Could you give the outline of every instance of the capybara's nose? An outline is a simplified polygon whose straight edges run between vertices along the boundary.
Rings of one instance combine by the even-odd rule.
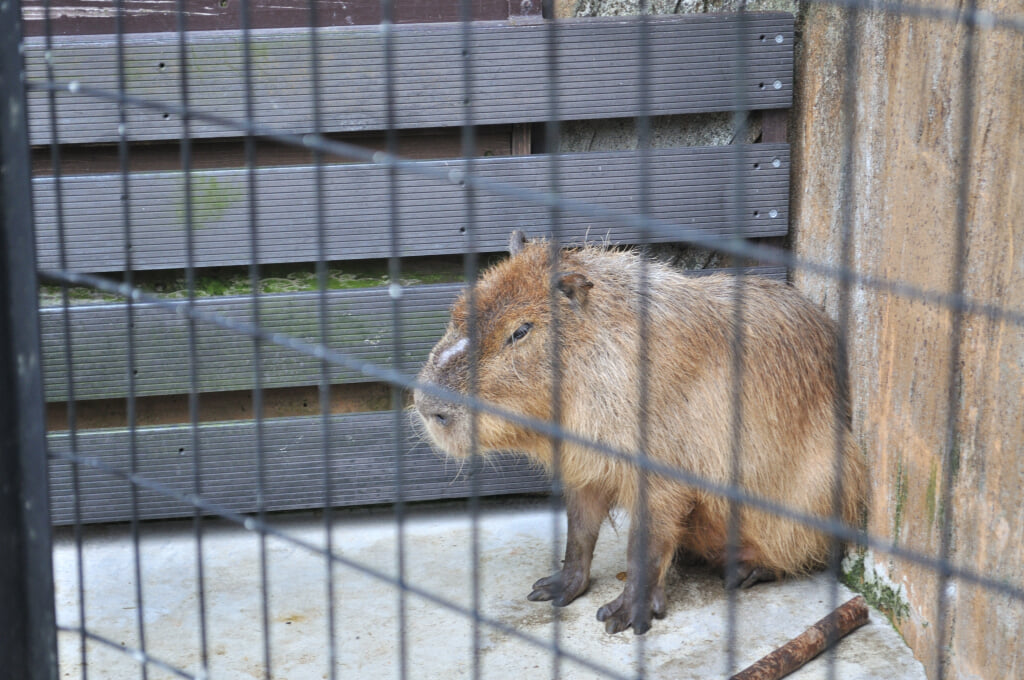
[[[414,394],[414,401],[417,409],[425,422],[432,423],[443,428],[449,426],[455,417],[449,404],[417,390]]]

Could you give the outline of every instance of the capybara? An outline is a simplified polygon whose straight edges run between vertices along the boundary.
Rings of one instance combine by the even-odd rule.
[[[722,496],[656,473],[641,474],[634,461],[642,444],[649,459],[725,487],[733,481],[735,289],[742,284],[742,370],[738,481],[745,492],[824,519],[833,514],[837,447],[841,454],[841,520],[857,523],[866,478],[864,464],[850,431],[847,398],[837,378],[837,329],[824,312],[786,284],[758,277],[689,276],[634,252],[589,245],[560,251],[552,269],[553,250],[545,240],[528,242],[517,231],[512,235],[511,257],[484,272],[475,287],[473,314],[466,292],[455,302],[447,331],[433,349],[418,379],[463,394],[471,393],[503,409],[544,421],[553,419],[555,372],[560,385],[558,414],[563,427],[578,436],[628,454],[622,459],[566,439],[557,444],[568,518],[567,546],[562,570],[536,582],[528,598],[565,606],[588,589],[592,556],[600,527],[614,506],[630,511],[626,585],[620,597],[600,608],[596,616],[612,634],[630,627],[639,635],[665,613],[664,579],[677,551],[720,565],[725,565],[731,504]],[[770,513],[739,504],[738,565],[728,586],[740,586],[823,567],[832,547],[828,535]],[[474,436],[471,409],[417,389],[414,404],[432,442],[453,457],[471,456],[474,437],[480,453],[521,451],[551,469],[556,445],[549,436],[494,414],[477,412]],[[476,367],[471,371],[470,322],[474,325]]]

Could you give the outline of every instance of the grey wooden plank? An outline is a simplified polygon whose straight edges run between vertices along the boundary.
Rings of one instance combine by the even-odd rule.
[[[127,310],[124,304],[71,306],[71,339],[64,337],[62,308],[46,308],[41,311],[45,395],[49,401],[64,401],[69,393],[64,370],[66,353],[70,347],[73,364],[74,391],[77,399],[113,398],[128,395]],[[150,303],[133,305],[134,389],[137,396],[184,393],[189,390],[188,326],[184,317]],[[360,360],[392,367],[392,340],[391,299],[386,288],[328,292],[328,346]],[[395,368],[413,376],[446,326],[450,306],[460,287],[454,283],[408,287],[400,301],[403,349]],[[203,322],[197,325],[198,388],[201,392],[251,389],[253,385],[253,350],[251,338]],[[261,327],[314,343],[319,343],[318,293],[291,293],[261,296],[260,309]],[[266,344],[262,351],[262,386],[268,388],[319,384],[320,361],[281,346]],[[198,300],[200,310],[247,323],[252,320],[251,297],[229,297]],[[343,367],[332,367],[332,382],[356,382],[370,379]]]
[[[711,235],[745,237],[784,236],[788,227],[789,147],[783,143],[655,150],[650,153],[648,171],[651,216]],[[387,169],[369,163],[325,167],[326,257],[335,260],[387,257],[390,253],[389,201],[392,188]],[[316,261],[318,254],[315,171],[312,167],[259,168],[255,183],[259,220],[257,233],[260,263]],[[91,272],[124,270],[121,179],[118,175],[82,175],[61,179],[68,268]],[[402,169],[397,175],[400,256],[456,254],[466,249],[466,189],[455,182]],[[196,266],[247,265],[250,251],[237,245],[250,239],[247,172],[243,169],[194,172],[192,176],[193,233]],[[181,268],[186,263],[183,174],[176,172],[131,174],[129,199],[132,229],[132,264],[135,269]],[[642,178],[636,152],[594,152],[561,155],[559,183],[564,197],[625,214],[636,214]],[[537,236],[550,230],[547,209],[482,189],[475,194],[476,244],[481,251],[502,251],[513,227]],[[474,161],[474,171],[480,178],[532,193],[548,190],[549,159],[544,156],[482,158]],[[60,259],[54,180],[47,177],[34,180],[34,195],[39,267],[57,269]],[[567,241],[607,235],[613,242],[637,242],[642,234],[627,225],[565,210],[560,223]],[[415,164],[446,178],[464,166],[462,161],[425,161]],[[660,242],[679,240],[679,234],[667,233],[654,236]]]
[[[267,511],[324,507],[324,475],[328,474],[332,490],[329,506],[343,506],[394,502],[398,497],[395,481],[396,449],[393,412],[332,415],[329,436],[329,465],[324,467],[321,417],[264,420],[262,429],[266,485],[262,493]],[[203,424],[198,427],[199,450],[194,458],[191,425],[139,428],[135,434],[138,475],[180,494],[194,494],[193,465],[197,459],[203,500],[234,512],[251,513],[257,510],[257,452],[254,422]],[[405,428],[396,445],[402,453],[402,470],[405,477],[401,497],[409,501],[469,496],[473,482],[459,473],[460,465],[437,454]],[[127,480],[95,467],[78,464],[81,522],[125,521],[132,517],[131,491]],[[522,459],[501,457],[487,463],[480,472],[479,491],[482,495],[547,492],[550,484],[539,470]],[[71,453],[68,433],[49,434],[51,519],[56,525],[75,522],[71,464],[59,456]],[[76,438],[76,456],[99,461],[125,474],[130,470],[129,433],[125,430],[80,431]],[[138,516],[143,519],[192,516],[192,506],[175,497],[139,487]]]
[[[476,125],[538,121],[548,118],[550,93],[554,91],[561,119],[613,118],[639,115],[638,23],[632,18],[593,18],[558,22],[557,84],[550,89],[547,82],[547,27],[541,23],[475,22],[469,50],[474,76],[469,99]],[[745,20],[729,13],[649,17],[650,70],[649,111],[652,115],[734,110],[744,101],[752,109],[789,108],[792,97],[793,51],[793,16],[785,13],[748,13]],[[395,124],[404,128],[461,125],[466,117],[461,26],[457,24],[414,24],[394,26]],[[321,29],[323,121],[329,131],[380,130],[387,125],[382,32],[374,26]],[[252,32],[255,124],[286,132],[300,133],[312,130],[312,90],[308,34],[300,29],[274,29]],[[237,32],[209,31],[189,34],[189,100],[198,112],[242,119],[245,108],[241,42]],[[126,93],[162,103],[180,102],[177,35],[170,33],[127,36],[125,48]],[[118,83],[113,36],[61,37],[51,53],[56,81],[115,91]],[[118,140],[118,103],[63,91],[57,97],[58,134],[63,143],[91,143]],[[130,140],[176,139],[181,133],[181,120],[160,108],[146,109],[129,106],[125,133]],[[29,101],[31,140],[36,144],[50,143],[47,92],[35,87]],[[43,41],[29,37],[25,50],[28,79],[37,85],[46,79]],[[243,132],[195,117],[190,131],[194,137],[238,136]]]
[[[75,395],[82,400],[124,397],[128,394],[127,310],[124,304],[71,306],[71,339],[65,338],[62,308],[44,308],[40,314],[42,332],[44,385],[47,401],[58,402],[68,399],[68,378],[64,370],[66,353],[70,347]],[[134,388],[136,396],[186,393],[189,389],[189,360],[186,323],[182,317],[148,303],[133,306]],[[329,346],[364,361],[390,366],[392,337],[391,302],[386,288],[329,292]],[[397,368],[409,377],[414,376],[447,324],[449,307],[462,287],[458,284],[435,284],[405,288],[400,304],[402,352]],[[202,392],[251,389],[253,382],[253,358],[251,338],[205,324],[197,324],[198,389]],[[318,295],[307,293],[264,295],[259,309],[262,327],[313,343],[319,342]],[[263,345],[262,386],[272,388],[319,384],[320,364],[314,359],[276,345]],[[197,301],[200,310],[241,321],[252,320],[250,298],[216,298]],[[331,368],[332,382],[360,382],[370,378],[337,366]],[[781,267],[753,267],[747,272],[784,280],[787,272]]]

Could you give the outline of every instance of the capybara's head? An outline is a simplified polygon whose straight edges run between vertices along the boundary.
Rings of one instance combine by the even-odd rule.
[[[418,379],[464,395],[471,395],[506,410],[545,422],[552,418],[554,351],[579,334],[592,283],[580,272],[560,269],[566,262],[561,253],[552,265],[553,251],[547,241],[527,242],[518,230],[511,235],[510,258],[486,270],[474,287],[463,292],[454,304],[446,332],[433,349]],[[472,409],[417,389],[414,394],[415,408],[434,444],[452,456],[465,457],[476,451],[537,451],[547,439],[529,428],[493,414],[477,410],[474,434]],[[556,324],[559,343],[554,341]]]

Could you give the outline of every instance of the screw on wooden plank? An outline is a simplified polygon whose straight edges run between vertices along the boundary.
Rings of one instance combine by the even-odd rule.
[[[730,678],[730,680],[778,680],[797,670],[846,635],[868,622],[869,612],[865,599],[858,595],[841,606],[809,628],[803,633]]]

